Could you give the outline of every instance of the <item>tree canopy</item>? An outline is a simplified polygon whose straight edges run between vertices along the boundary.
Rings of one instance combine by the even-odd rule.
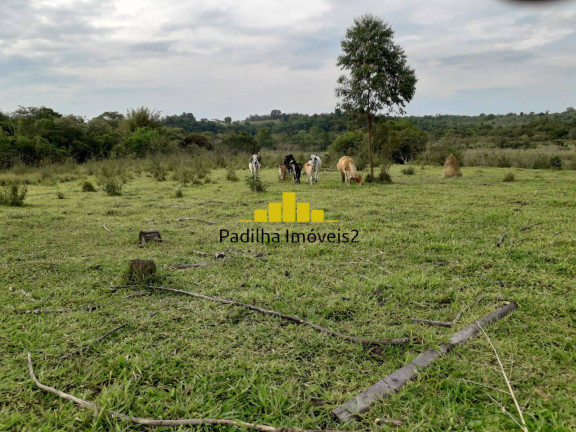
[[[372,143],[371,128],[376,115],[385,108],[388,113],[397,111],[403,115],[405,106],[414,96],[417,79],[414,70],[408,66],[404,50],[393,41],[394,32],[390,25],[374,15],[369,14],[354,19],[354,25],[347,29],[345,39],[341,41],[342,52],[337,61],[337,65],[349,73],[339,77],[337,82],[336,95],[342,99],[339,106],[359,120],[366,122],[368,134],[368,148],[370,171],[373,177]]]

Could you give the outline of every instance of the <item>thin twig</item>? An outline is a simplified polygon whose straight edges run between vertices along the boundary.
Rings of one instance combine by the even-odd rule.
[[[519,232],[521,232],[532,228],[536,226],[544,224],[541,222],[536,222],[538,223],[529,224],[531,225],[524,226],[519,229]]]
[[[506,234],[502,235],[496,244],[497,247],[500,247],[503,242],[509,235],[510,234]]]
[[[490,338],[483,328],[480,326],[478,326],[488,341],[495,355],[499,365],[510,394],[513,400],[523,426],[522,425],[523,432],[528,432],[528,431],[523,415],[522,411],[515,396],[515,394],[510,382],[506,373],[503,365],[497,351]]]
[[[183,264],[176,264],[172,265],[171,269],[181,269],[194,268],[198,268],[206,266],[213,264],[215,264],[218,262],[199,262],[201,263]]]
[[[177,221],[179,222],[191,220],[203,222],[207,224],[216,224],[216,222],[202,219],[198,218],[190,217],[187,217],[183,218],[178,218]]]
[[[509,413],[507,409],[499,402],[488,393],[485,390],[484,393],[496,404],[501,408],[502,412],[510,417],[524,432],[528,432],[528,430],[521,425],[516,418]]]
[[[107,231],[111,232],[112,231],[108,228],[107,228],[105,224],[103,224],[103,228]]]
[[[57,395],[57,396],[89,409],[96,413],[105,413],[112,417],[137,424],[151,426],[179,426],[212,425],[239,426],[262,432],[318,432],[320,431],[284,427],[278,428],[266,425],[259,425],[236,420],[218,419],[186,419],[174,420],[152,419],[136,417],[110,410],[105,411],[95,403],[79,398],[43,384],[39,382],[34,372],[30,353],[28,353],[28,369],[31,377],[37,387],[44,391]],[[323,432],[336,432],[338,431],[326,430]]]
[[[77,311],[93,311],[99,308],[99,306],[95,305],[93,306],[88,306],[80,308],[75,308],[53,309],[39,309],[29,310],[21,312],[21,313],[28,314],[42,314],[61,313]]]
[[[130,323],[125,323],[125,324],[118,326],[104,334],[104,335],[96,339],[90,343],[79,349],[71,353],[64,355],[61,356],[60,359],[65,359],[82,353],[90,348],[97,343],[101,341],[108,336],[128,325]]]
[[[411,318],[411,322],[431,325],[447,327],[452,327],[456,325],[459,321],[464,313],[465,312],[473,307],[486,297],[483,295],[479,297],[471,304],[462,309],[451,322],[439,321],[415,318]]]
[[[410,338],[406,337],[402,338],[368,339],[360,338],[343,334],[320,326],[309,321],[304,320],[298,317],[289,315],[279,312],[265,309],[245,303],[213,297],[188,291],[164,287],[154,286],[149,286],[150,289],[160,290],[182,294],[230,305],[242,307],[268,315],[274,316],[303,325],[309,326],[321,332],[337,337],[353,342],[369,345],[396,344],[404,344],[410,342]]]

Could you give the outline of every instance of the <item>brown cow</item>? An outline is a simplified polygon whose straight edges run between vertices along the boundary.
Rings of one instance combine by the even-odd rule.
[[[348,156],[344,156],[339,159],[337,166],[337,169],[341,172],[342,182],[346,182],[350,186],[350,179],[354,179],[358,184],[362,185],[362,179],[360,175],[356,171],[353,159]]]
[[[284,182],[285,179],[287,174],[286,166],[284,164],[280,164],[278,165],[279,173],[279,181]]]
[[[303,167],[303,171],[305,172],[306,176],[306,183],[310,185],[311,185],[314,179],[314,165],[311,163],[305,163]]]

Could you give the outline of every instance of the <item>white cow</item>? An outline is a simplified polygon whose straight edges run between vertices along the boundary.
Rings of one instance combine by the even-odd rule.
[[[259,155],[253,154],[249,161],[249,168],[251,173],[253,177],[254,178],[258,177],[261,166],[261,158]]]
[[[312,178],[314,182],[318,182],[318,174],[320,170],[322,162],[319,156],[312,154],[309,159],[308,163],[310,163],[313,167],[312,174]]]

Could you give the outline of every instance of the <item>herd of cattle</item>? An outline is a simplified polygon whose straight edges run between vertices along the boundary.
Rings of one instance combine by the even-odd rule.
[[[304,171],[306,178],[306,183],[311,184],[318,181],[318,176],[322,163],[320,157],[314,154],[311,155],[307,163],[303,165],[295,160],[294,155],[290,154],[285,156],[283,164],[278,164],[279,174],[279,180],[283,182],[288,177],[293,178],[294,182],[299,185],[302,171]],[[351,179],[362,185],[362,180],[361,175],[357,173],[353,159],[348,156],[344,156],[339,159],[337,166],[338,171],[340,171],[343,183],[350,184]],[[258,176],[262,163],[260,155],[253,154],[249,161],[249,168],[251,173],[254,178]]]

